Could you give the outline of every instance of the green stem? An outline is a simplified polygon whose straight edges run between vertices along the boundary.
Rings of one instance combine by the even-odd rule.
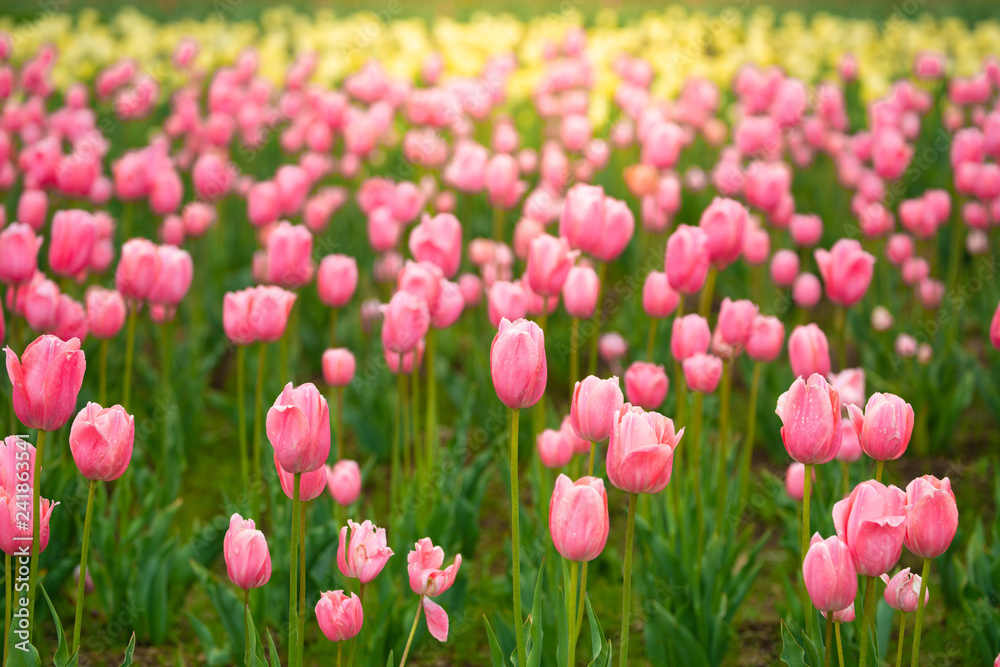
[[[837,348],[839,369],[842,370],[846,367],[847,340],[846,335],[846,307],[836,306],[834,315],[838,349]]]
[[[719,429],[720,441],[718,455],[717,490],[716,503],[716,524],[715,528],[716,534],[721,535],[721,526],[723,522],[726,508],[727,492],[726,476],[728,459],[729,424],[732,376],[734,361],[726,361],[724,365],[721,392],[721,403]]]
[[[833,612],[828,612],[826,621],[825,644],[825,655],[823,665],[827,667],[831,665],[832,649]]]
[[[841,623],[837,622],[835,625],[835,632],[838,654],[839,667],[844,667],[844,654],[842,646],[841,635],[841,631],[840,629]]]
[[[756,412],[762,364],[755,360],[753,371],[749,399],[747,407],[748,413],[748,418],[746,439],[742,469],[740,496],[740,503],[744,505],[747,501],[750,474],[752,463],[756,426]]]
[[[412,448],[414,461],[414,465],[417,471],[418,479],[422,479],[423,471],[423,465],[426,460],[425,448],[425,444],[420,432],[418,422],[420,411],[420,400],[419,396],[420,386],[419,367],[415,364],[410,377],[411,389],[411,411],[413,426],[413,441]]]
[[[647,361],[652,362],[658,322],[658,318],[650,318],[649,330],[647,339],[646,358]]]
[[[812,464],[804,464],[804,471],[803,499],[802,510],[801,556],[800,564],[805,558],[809,547],[810,525],[810,503],[812,468]],[[813,634],[813,615],[808,595],[803,584],[803,608],[806,618],[806,633],[810,638]]]
[[[305,606],[306,586],[306,536],[307,532],[306,525],[306,502],[300,499],[299,505],[300,509],[299,554],[299,583],[298,614],[297,653],[299,666],[303,663],[304,647]]]
[[[395,511],[397,494],[397,488],[400,483],[400,451],[402,447],[403,434],[402,429],[402,422],[404,386],[405,378],[401,373],[397,373],[397,396],[394,426],[394,435],[391,456],[390,513]]]
[[[247,435],[245,419],[245,367],[246,347],[241,345],[237,347],[237,380],[238,436],[240,451],[240,461],[244,495],[249,495],[249,456]]]
[[[410,426],[410,420],[411,406],[409,386],[409,377],[401,373],[402,383],[402,402],[403,406],[402,417],[402,436],[401,440],[403,472],[405,476],[409,476],[412,471],[411,449],[412,441]],[[414,350],[414,366],[416,359],[416,353]]]
[[[504,225],[504,211],[498,207],[493,208],[493,241],[503,241]]]
[[[358,640],[357,634],[351,641],[351,647],[348,658],[348,667],[353,667]],[[363,611],[363,607],[365,584],[361,583],[359,587],[359,599],[362,605],[362,613]]]
[[[597,443],[592,441],[591,443],[588,466],[588,476],[593,476],[595,458],[595,454]]]
[[[40,526],[41,504],[40,487],[41,475],[44,459],[44,448],[46,437],[46,431],[38,430],[32,490],[32,549],[30,557],[29,582],[28,596],[29,600],[29,642],[34,629],[34,607],[38,576],[38,562],[40,554]]]
[[[575,384],[579,377],[579,330],[580,320],[574,317],[571,321],[570,338],[570,375],[569,379],[570,391],[571,396],[575,388]]]
[[[637,494],[630,494],[626,534],[626,546],[624,568],[621,636],[620,643],[620,667],[626,667],[629,641],[631,606],[631,585],[633,546],[637,498]]]
[[[263,402],[263,390],[266,361],[266,350],[265,343],[261,342],[258,346],[258,358],[254,405],[254,418],[252,452],[252,459],[255,481],[251,494],[254,516],[260,518],[259,495],[256,489],[263,481],[261,458],[262,427],[264,419],[262,414]]]
[[[884,461],[876,461],[876,473],[875,477],[876,481],[881,483],[883,474],[884,466]]]
[[[134,354],[135,338],[138,310],[138,304],[132,304],[129,309],[126,328],[126,342],[125,361],[123,379],[123,393],[122,406],[127,412],[131,412],[130,407],[130,402]]]
[[[701,290],[699,302],[699,315],[707,319],[710,310],[712,305],[712,300],[717,273],[716,267],[712,266],[709,270],[706,281]]]
[[[83,608],[87,567],[87,560],[90,536],[92,515],[96,485],[96,480],[90,480],[81,551],[81,563],[77,591],[76,610],[71,654],[76,652],[79,647],[82,624]]]
[[[421,596],[419,600],[418,605],[413,624],[406,643],[399,667],[405,667],[406,662],[411,645],[414,638],[415,634],[421,614],[423,596]]]
[[[704,395],[700,392],[694,392],[693,421],[691,429],[692,441],[691,449],[692,453],[689,478],[696,502],[699,530],[698,548],[700,561],[701,546],[704,534],[704,505],[701,480],[701,432],[703,416],[703,401]]]
[[[336,415],[336,429],[337,433],[336,440],[336,460],[338,461],[343,458],[343,405],[344,398],[343,396],[345,388],[341,387],[335,387],[334,392]]]
[[[99,403],[102,407],[107,407],[107,363],[109,340],[101,340],[99,350]]]
[[[901,667],[902,661],[907,615],[906,613],[900,612],[900,626],[898,639],[898,643],[896,663],[896,667]]]
[[[249,589],[244,590],[244,625],[245,667],[251,667],[251,656],[249,636],[249,626],[250,604],[249,599],[250,593]]]
[[[510,451],[511,504],[512,561],[513,575],[513,610],[518,660],[518,665],[527,665],[527,659],[521,611],[520,568],[519,500],[518,479],[518,449],[519,409],[512,409]]]
[[[289,373],[289,342],[290,332],[286,331],[279,340],[279,380],[282,386],[291,380]]]
[[[290,573],[289,604],[289,636],[288,659],[289,667],[294,667],[296,663],[296,654],[298,642],[291,641],[297,631],[297,625],[295,621],[297,607],[297,575],[300,568],[297,567],[300,523],[300,511],[299,513],[301,473],[295,473],[293,480],[292,517],[289,567]]]
[[[569,611],[567,621],[569,625],[567,667],[575,667],[576,638],[578,637],[578,632],[575,621],[576,621],[577,593],[578,580],[580,565],[579,561],[570,563],[570,581],[567,589],[568,609]]]
[[[576,618],[574,626],[574,634],[570,639],[571,643],[575,645],[578,640],[582,624],[585,603],[587,583],[588,568],[589,562],[583,562],[581,567],[580,586],[577,602]]]
[[[607,264],[599,261],[597,264],[597,270],[599,282],[598,287],[598,292],[595,309],[592,318],[592,326],[593,330],[590,345],[590,354],[588,371],[588,375],[594,375],[597,369],[598,349],[599,336],[603,314],[603,306],[602,301]]]
[[[862,621],[862,630],[860,650],[859,667],[864,667],[867,663],[867,659],[869,640],[869,634],[872,628],[875,594],[875,590],[874,577],[867,577],[867,581],[864,596],[864,605]]]
[[[343,641],[337,643],[337,661],[336,663],[337,667],[341,667],[342,661],[342,653]]]
[[[918,663],[924,608],[925,610],[925,599],[930,568],[931,559],[924,557],[922,570],[920,591],[918,597],[911,663],[911,667],[917,667]]]
[[[436,332],[431,328],[426,337],[425,363],[427,390],[427,400],[425,425],[426,433],[426,451],[427,473],[433,467],[437,452],[438,443],[437,434],[437,390],[435,360],[436,350]]]
[[[847,461],[841,461],[842,485],[843,496],[846,498],[850,492],[850,482],[849,465]]]
[[[331,308],[330,313],[329,333],[330,345],[331,349],[336,347],[336,334],[338,318],[338,308]]]

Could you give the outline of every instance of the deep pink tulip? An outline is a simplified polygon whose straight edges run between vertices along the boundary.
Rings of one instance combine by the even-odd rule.
[[[682,361],[695,354],[707,352],[710,344],[712,335],[706,320],[697,314],[693,313],[673,320],[671,339],[671,353],[675,360]]]
[[[127,240],[122,247],[120,260],[116,270],[115,281],[117,290],[127,299],[138,300],[146,299],[157,280],[161,267],[161,260],[157,245],[146,239],[138,238]]]
[[[549,517],[549,530],[556,549],[564,559],[576,562],[588,562],[598,557],[605,547],[609,532],[609,517],[607,496],[603,480],[595,477],[586,476],[574,481],[564,474],[559,474],[550,500]]]
[[[607,470],[609,482],[617,488],[630,493],[657,493],[663,490],[670,481],[674,451],[679,444],[684,432],[683,428],[675,434],[673,422],[659,413],[646,411],[626,403],[617,413],[617,420],[612,430],[607,453]]]
[[[155,280],[146,297],[152,303],[168,306],[176,306],[183,300],[191,285],[193,277],[193,265],[191,256],[188,252],[174,246],[165,245],[157,247],[157,252],[159,260],[159,270]]]
[[[906,451],[914,425],[914,413],[912,406],[896,395],[876,392],[868,400],[863,413],[855,404],[849,404],[847,408],[854,428],[858,435],[862,450],[869,456],[878,461],[896,460]]]
[[[597,305],[600,289],[600,281],[594,269],[588,266],[581,265],[570,268],[562,289],[563,302],[567,312],[571,317],[579,319],[588,319],[592,317]]]
[[[884,598],[887,604],[892,608],[905,613],[916,611],[918,604],[921,585],[921,576],[916,574],[911,574],[910,568],[905,568],[898,572],[891,578],[885,573],[880,577],[885,584]],[[925,588],[924,605],[929,601],[929,589]]]
[[[939,479],[931,475],[925,475],[910,482],[906,488],[906,517],[904,542],[909,551],[921,558],[936,558],[945,552],[951,544],[957,531],[958,521],[958,509],[949,478]]]
[[[133,418],[119,404],[106,409],[95,403],[88,403],[86,407],[78,413],[72,425],[69,437],[69,443],[74,460],[82,475],[89,480],[109,481],[119,478],[126,470],[132,458],[135,427]]]
[[[714,392],[720,381],[723,369],[723,362],[721,358],[710,354],[698,353],[683,359],[682,367],[687,385],[690,389],[702,393],[710,393]]]
[[[410,292],[405,290],[400,290],[395,293],[388,304],[383,307],[384,320],[381,331],[383,346],[388,350],[398,353],[410,352],[426,334],[430,326],[430,315],[426,301]]]
[[[875,258],[863,250],[860,242],[852,239],[839,239],[829,251],[819,249],[815,251],[815,258],[825,285],[827,296],[833,303],[850,308],[863,298],[871,282]]]
[[[848,498],[838,501],[833,507],[833,517],[837,535],[847,543],[858,574],[864,576],[879,576],[894,567],[901,554],[907,519],[906,497],[903,491],[893,486],[888,487],[874,480],[869,480],[856,486]]]
[[[322,358],[322,369],[325,383],[330,386],[339,387],[347,386],[353,378],[356,368],[356,362],[353,354],[348,348],[332,348],[324,351]]]
[[[18,418],[26,427],[49,431],[59,430],[73,413],[86,367],[86,361],[78,340],[74,338],[65,342],[53,335],[43,335],[28,345],[20,359],[9,347],[5,348],[7,372],[13,387],[13,407]]]
[[[831,365],[828,342],[825,334],[815,323],[797,326],[789,337],[788,342],[788,352],[793,374],[797,377],[805,377],[817,373],[824,377],[829,375]]]
[[[718,324],[723,340],[730,345],[745,345],[751,332],[758,310],[756,305],[751,301],[746,299],[733,301],[725,297],[722,302],[719,314]]]
[[[670,315],[678,307],[680,300],[680,294],[671,287],[666,273],[658,271],[651,271],[647,276],[643,286],[642,299],[643,309],[649,317],[658,318],[664,318]]]
[[[820,375],[814,373],[806,379],[799,377],[792,384],[789,389],[778,398],[776,412],[782,422],[781,436],[786,450],[793,460],[806,464],[826,463],[833,459],[840,447],[842,438],[842,423],[840,397],[836,390]]]
[[[505,405],[513,410],[534,406],[541,398],[546,386],[547,374],[544,333],[534,322],[522,319],[511,322],[505,318],[500,321],[497,333],[491,346],[490,356],[492,381],[498,396]]]
[[[526,265],[526,274],[529,285],[534,292],[544,297],[558,296],[564,285],[575,260],[579,253],[571,250],[568,241],[563,238],[542,234],[530,242]]]
[[[348,507],[359,499],[362,488],[362,479],[360,467],[354,460],[344,459],[336,462],[333,466],[325,466],[327,478],[327,489],[334,501],[344,507]]]
[[[669,238],[667,244],[665,262],[666,272],[670,286],[684,294],[693,294],[699,291],[705,282],[710,261],[708,235],[699,227],[679,225]]]
[[[742,250],[744,232],[747,225],[748,214],[744,206],[735,200],[717,197],[704,211],[698,225],[708,236],[708,251],[711,262],[720,269],[726,267],[738,258]]]
[[[300,475],[300,493],[299,500],[304,501],[310,501],[320,496],[326,488],[327,481],[326,465]],[[288,499],[293,499],[294,489],[294,475],[284,470],[279,463],[277,452],[275,452],[274,463],[282,490]]]
[[[348,596],[343,590],[336,590],[323,592],[315,607],[317,622],[321,630],[328,640],[336,642],[346,641],[355,637],[361,630],[363,623],[363,605],[357,594],[352,593]]]
[[[9,556],[22,556],[32,552],[32,524],[23,520],[24,510],[24,500],[20,494],[12,495],[6,489],[0,488],[0,549]],[[50,536],[50,521],[53,510],[59,503],[40,497],[41,512],[39,516],[39,542],[40,552],[44,552],[48,545]]]
[[[774,253],[771,260],[770,271],[772,279],[776,286],[784,288],[790,287],[793,283],[799,272],[800,261],[798,255],[795,251],[787,249],[780,249]]]
[[[571,410],[570,414],[572,426],[579,437],[592,442],[600,442],[608,438],[617,419],[617,414],[623,404],[624,400],[617,377],[603,380],[594,376],[589,376],[583,380],[576,383],[571,401]]]
[[[36,236],[35,231],[27,224],[16,222],[0,231],[0,282],[9,285],[19,285],[29,282],[34,276],[37,270],[37,253],[43,242],[43,237]]]
[[[295,225],[283,220],[268,233],[266,245],[266,277],[268,283],[288,288],[302,287],[312,279],[315,268],[312,258],[313,236],[304,225]]]
[[[317,289],[321,303],[332,308],[342,308],[348,304],[356,291],[358,280],[358,268],[355,258],[347,255],[333,254],[324,257],[320,264],[317,275]]]
[[[295,387],[289,382],[267,413],[266,424],[267,435],[284,470],[291,473],[306,473],[321,467],[329,456],[330,444],[330,422],[327,401],[311,382]]]
[[[437,266],[446,278],[452,278],[457,272],[461,263],[462,241],[462,227],[456,217],[448,213],[442,213],[432,217],[425,214],[420,222],[412,231],[409,238],[409,247],[412,254],[418,261],[431,263]]]
[[[53,272],[62,277],[74,277],[87,269],[93,248],[98,239],[98,224],[93,215],[86,211],[77,209],[56,211],[52,221],[51,236],[48,255],[49,266]]]
[[[668,391],[669,381],[663,366],[647,362],[634,362],[625,372],[625,392],[629,403],[636,405],[646,410],[654,410],[659,408],[665,399]]]
[[[572,444],[562,430],[546,429],[536,437],[536,445],[540,463],[551,469],[558,469],[568,464],[574,453]]]
[[[823,540],[817,532],[812,538],[810,547],[803,560],[802,570],[806,588],[814,607],[822,612],[830,613],[839,611],[852,605],[857,593],[857,574],[849,546],[837,535]]]
[[[755,361],[762,362],[770,362],[775,360],[780,353],[784,342],[784,324],[776,317],[757,314],[754,318],[745,345],[748,356]]]
[[[281,338],[285,331],[290,313],[297,295],[277,286],[258,286],[234,292],[227,292],[224,297],[223,324],[227,337],[236,345],[248,345],[254,342],[275,342]]]
[[[393,552],[387,545],[385,529],[375,527],[371,521],[367,520],[360,524],[348,519],[348,525],[343,527],[340,532],[337,559],[339,571],[346,577],[358,579],[361,584],[366,584],[375,579],[382,570]],[[350,528],[350,539],[348,544],[348,532]]]
[[[249,590],[262,587],[269,581],[271,574],[271,561],[266,539],[263,533],[256,529],[254,521],[250,519],[245,520],[237,512],[231,516],[230,525],[224,537],[224,556],[230,580],[242,590]]]

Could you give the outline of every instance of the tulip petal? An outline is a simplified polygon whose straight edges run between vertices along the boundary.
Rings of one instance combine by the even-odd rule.
[[[427,620],[428,629],[431,635],[440,642],[446,642],[448,637],[449,623],[447,612],[441,607],[429,598],[424,597],[422,602]]]

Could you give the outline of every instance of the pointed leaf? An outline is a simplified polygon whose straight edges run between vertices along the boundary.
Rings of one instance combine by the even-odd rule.
[[[545,565],[544,557],[538,570],[532,607],[530,636],[531,642],[531,649],[527,657],[527,667],[541,667],[543,638],[541,604],[541,594],[543,574]]]
[[[53,604],[44,586],[39,582],[38,587],[44,597],[56,628],[57,636],[57,648],[54,657],[54,662],[56,667],[69,667],[70,663],[69,648],[67,644],[62,624],[57,614]]]
[[[270,630],[267,631],[268,645],[268,650],[270,658],[270,667],[281,667],[280,655],[275,646]]]
[[[133,632],[125,651],[124,659],[119,667],[130,667],[133,663],[133,655],[135,648],[135,633]]]
[[[495,635],[487,618],[484,613],[483,618],[487,633],[493,667],[505,667],[505,663],[503,654]]]
[[[391,649],[390,651],[386,665],[386,667],[394,667],[393,652]]]

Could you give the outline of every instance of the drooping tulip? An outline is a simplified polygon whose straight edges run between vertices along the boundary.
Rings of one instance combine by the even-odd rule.
[[[607,456],[607,470],[609,482],[617,488],[630,493],[657,493],[663,490],[670,481],[674,451],[683,437],[684,429],[674,432],[674,424],[671,420],[656,412],[649,412],[627,403],[620,408],[610,437]]]
[[[588,562],[595,559],[604,549],[609,533],[609,523],[608,502],[603,480],[592,476],[586,476],[574,481],[564,474],[559,474],[550,500],[549,517],[549,530],[556,549],[563,558],[576,562]]]
[[[533,406],[540,400],[545,389],[547,378],[547,370],[544,340],[544,332],[533,322],[522,319],[511,322],[505,318],[500,321],[498,331],[491,346],[490,357],[490,368],[493,384],[499,398],[508,408],[517,409]]]

